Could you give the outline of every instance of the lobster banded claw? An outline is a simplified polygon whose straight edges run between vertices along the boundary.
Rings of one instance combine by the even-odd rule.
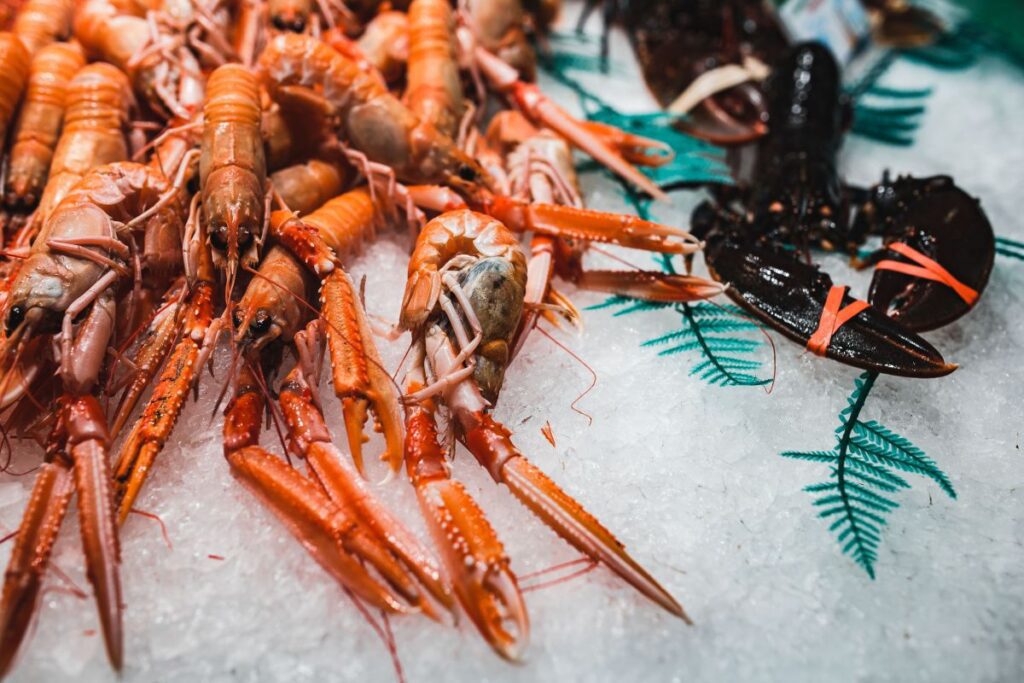
[[[972,309],[987,284],[994,263],[995,237],[990,223],[978,201],[957,187],[947,175],[928,178],[901,178],[891,183],[887,179],[871,190],[869,201],[860,208],[854,226],[855,234],[877,233],[886,236],[887,245],[868,260],[878,265],[871,282],[867,300],[911,331],[926,331],[949,324]],[[903,265],[902,270],[892,268],[892,260]]]
[[[826,301],[833,284],[829,275],[800,260],[796,252],[778,251],[727,235],[711,241],[705,253],[709,271],[716,280],[727,284],[726,293],[735,301],[784,335],[806,346],[819,327]],[[908,377],[939,377],[954,371],[957,366],[946,363],[939,351],[919,336],[874,308],[868,307],[836,329],[825,352],[826,357],[858,368]],[[843,308],[854,301],[850,296],[843,296]]]

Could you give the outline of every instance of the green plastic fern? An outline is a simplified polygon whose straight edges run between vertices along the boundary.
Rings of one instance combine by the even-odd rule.
[[[883,143],[900,146],[908,146],[913,144],[915,132],[920,125],[920,120],[926,109],[925,103],[932,90],[928,88],[896,88],[880,85],[880,80],[896,60],[899,53],[889,50],[865,73],[846,85],[844,89],[848,98],[855,104],[851,133]]]
[[[755,373],[763,367],[762,361],[743,356],[757,351],[762,345],[759,339],[736,336],[757,329],[757,325],[746,319],[737,307],[730,305],[717,305],[708,302],[669,304],[639,300],[620,296],[613,296],[587,310],[616,308],[615,316],[672,308],[680,315],[680,327],[663,335],[644,341],[640,346],[659,348],[658,356],[673,356],[683,354],[697,354],[697,359],[689,374],[716,386],[761,386],[769,384],[772,380],[758,377]]]
[[[858,377],[845,409],[840,412],[836,446],[830,451],[785,451],[783,457],[828,464],[831,470],[829,480],[804,488],[815,496],[814,506],[820,509],[817,516],[830,521],[829,530],[835,534],[844,554],[848,555],[874,579],[882,528],[886,525],[886,516],[900,505],[888,496],[911,485],[893,470],[930,478],[948,496],[955,499],[956,493],[949,479],[924,452],[908,440],[875,421],[860,421],[860,414],[877,378],[877,373],[867,372]]]
[[[1009,258],[1013,258],[1019,260],[1024,260],[1024,243],[1006,238],[996,237],[996,252],[1001,255]]]

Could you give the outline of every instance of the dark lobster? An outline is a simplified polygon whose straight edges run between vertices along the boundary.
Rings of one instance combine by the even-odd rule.
[[[718,145],[744,145],[765,134],[767,113],[762,81],[767,74],[767,65],[777,63],[791,45],[787,33],[771,2],[764,0],[587,0],[579,24],[580,28],[599,5],[605,18],[601,49],[603,63],[607,63],[609,24],[620,19],[631,41],[647,85],[660,105],[674,114],[686,114],[676,125],[685,132]],[[865,0],[863,4],[871,19],[873,44],[910,49],[933,44],[947,34],[950,29],[933,12],[900,0]]]
[[[912,377],[937,377],[956,369],[916,332],[937,328],[962,316],[974,306],[987,282],[994,260],[994,234],[980,205],[945,176],[890,179],[887,173],[879,184],[867,190],[843,186],[836,171],[836,158],[849,117],[849,107],[841,92],[839,68],[829,49],[815,42],[796,45],[776,67],[766,85],[770,132],[760,140],[751,177],[744,188],[720,188],[715,201],[702,203],[693,214],[693,232],[706,238],[705,258],[713,278],[728,284],[728,295],[774,328],[820,355],[864,369]],[[870,235],[883,237],[883,247],[861,263],[876,266],[867,302],[857,302],[809,260],[810,247],[853,252]]]
[[[731,65],[738,66],[751,59],[772,64],[786,51],[788,42],[772,9],[760,0],[690,0],[683,2],[659,0],[629,0],[623,11],[623,20],[648,85],[661,106],[668,107],[701,76]],[[748,80],[719,90],[701,100],[679,124],[686,132],[718,144],[740,144],[751,141],[764,134],[766,113],[759,82]]]

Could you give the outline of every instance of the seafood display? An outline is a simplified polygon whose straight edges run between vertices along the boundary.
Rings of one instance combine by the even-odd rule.
[[[541,322],[578,327],[581,313],[561,285],[672,306],[728,295],[770,327],[823,356],[862,368],[912,377],[938,377],[956,369],[920,334],[966,315],[984,291],[996,252],[992,229],[979,203],[947,177],[887,177],[870,189],[846,187],[835,168],[848,113],[835,60],[821,44],[789,45],[762,2],[694,3],[692,16],[664,2],[629,2],[625,15],[648,80],[662,104],[692,113],[684,129],[723,144],[756,143],[752,172],[736,186],[716,187],[685,227],[586,207],[576,170],[580,159],[599,165],[631,192],[667,202],[669,196],[642,169],[670,163],[674,151],[661,141],[572,115],[538,86],[535,43],[557,15],[558,3],[499,0],[379,2],[208,0],[27,0],[0,34],[0,139],[5,140],[0,303],[0,432],[40,447],[31,493],[16,531],[0,597],[0,677],[8,676],[28,642],[63,522],[75,498],[87,576],[108,661],[116,671],[132,659],[125,632],[120,531],[158,473],[154,468],[193,392],[223,397],[223,459],[206,465],[231,471],[251,507],[267,509],[343,590],[382,614],[453,622],[462,613],[500,658],[523,659],[532,631],[515,562],[479,504],[448,463],[468,455],[554,534],[538,535],[538,542],[560,542],[635,591],[639,609],[658,607],[689,625],[684,607],[584,504],[588,492],[560,484],[532,462],[495,411],[504,388],[517,382],[515,358]],[[410,248],[398,320],[374,316],[349,269],[367,245],[384,235]],[[876,268],[867,302],[858,302],[809,261],[811,247],[855,253],[868,237],[881,237],[884,246],[857,263]],[[701,253],[711,276],[653,269],[593,267],[591,252],[608,248],[692,262]],[[390,511],[371,475],[376,454],[386,470],[385,487],[411,483],[428,539]],[[404,338],[409,352],[397,368],[385,365],[375,337]],[[887,15],[886,35],[924,41],[903,16]],[[697,47],[701,60],[678,61],[670,53],[683,41]],[[271,423],[280,435],[281,450],[260,441]],[[226,376],[212,377],[213,357],[228,358]],[[329,429],[333,411],[344,426],[344,438]],[[678,97],[693,80],[702,84],[680,105]],[[335,399],[321,400],[325,374]]]

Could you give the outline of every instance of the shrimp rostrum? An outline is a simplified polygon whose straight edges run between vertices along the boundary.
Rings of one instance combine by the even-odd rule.
[[[451,480],[437,438],[433,401],[437,396],[450,413],[456,436],[498,483],[504,483],[516,498],[572,546],[595,562],[599,561],[669,612],[688,621],[680,604],[627,553],[623,545],[583,507],[523,456],[511,440],[511,432],[491,416],[491,408],[499,397],[513,339],[521,318],[526,284],[526,260],[513,233],[494,218],[468,210],[447,212],[429,222],[421,233],[411,260],[400,325],[413,333],[415,356],[408,378],[406,464],[459,601],[483,636],[503,658],[518,659],[528,638],[528,622],[520,591],[501,545],[476,503],[459,483]]]

